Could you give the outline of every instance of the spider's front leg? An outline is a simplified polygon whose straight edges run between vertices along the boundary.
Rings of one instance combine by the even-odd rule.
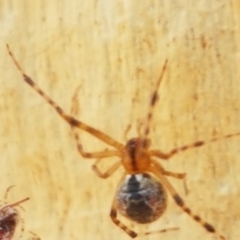
[[[150,156],[154,156],[159,158],[163,160],[167,160],[174,156],[175,155],[181,152],[183,152],[190,149],[201,147],[207,144],[213,143],[221,140],[230,138],[240,136],[240,132],[236,132],[236,133],[229,134],[221,136],[211,138],[211,139],[205,141],[199,140],[201,141],[196,141],[192,143],[181,146],[173,149],[166,153],[163,152],[159,150],[151,150],[149,153]]]
[[[35,83],[31,77],[27,75],[24,71],[11,51],[9,46],[7,43],[7,49],[10,56],[13,62],[18,70],[21,74],[23,78],[23,80],[37,92],[45,101],[55,109],[62,119],[63,118],[70,126],[78,128],[88,133],[109,145],[117,149],[121,150],[123,146],[123,145],[108,135],[82,122],[67,114],[54,100],[50,97]]]
[[[190,144],[184,145],[180,147],[175,148],[166,153],[163,152],[159,150],[150,150],[149,155],[152,156],[157,157],[164,160],[168,160],[176,154],[190,149],[200,147],[207,143],[203,141],[197,141],[195,142]]]

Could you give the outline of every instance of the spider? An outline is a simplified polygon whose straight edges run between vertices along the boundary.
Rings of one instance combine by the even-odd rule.
[[[207,141],[198,141],[175,148],[166,153],[156,149],[150,149],[151,142],[149,138],[150,129],[150,125],[153,115],[153,111],[158,99],[158,90],[162,81],[165,72],[167,68],[168,60],[165,60],[159,77],[156,83],[155,89],[151,97],[149,109],[144,127],[141,133],[139,125],[139,136],[129,140],[124,144],[117,141],[113,138],[103,132],[92,127],[68,114],[39,87],[24,71],[11,51],[7,43],[7,50],[13,62],[27,84],[31,86],[44,100],[54,108],[57,112],[71,127],[73,131],[79,153],[84,158],[97,159],[92,167],[97,176],[101,178],[108,178],[121,167],[125,168],[113,201],[110,212],[110,217],[114,224],[120,228],[132,238],[139,236],[136,232],[132,230],[120,221],[117,216],[118,213],[133,221],[141,224],[150,223],[158,219],[164,212],[167,206],[167,190],[177,205],[194,220],[200,224],[207,231],[215,235],[220,239],[225,240],[225,237],[218,233],[212,225],[204,220],[199,216],[193,213],[191,209],[188,207],[167,178],[172,177],[179,179],[183,179],[186,173],[177,173],[165,170],[161,163],[155,159],[168,160],[175,155],[179,153],[193,148],[197,148],[212,142],[225,138],[229,138],[240,135],[240,132],[219,137],[213,138]],[[75,129],[78,128],[88,133],[114,148],[115,149],[107,149],[97,152],[85,152]],[[100,171],[98,164],[103,158],[118,157],[119,159],[105,172]]]
[[[5,206],[0,209],[0,240],[9,240],[13,239],[14,234],[18,223],[19,221],[19,214],[16,208],[15,207],[28,200],[30,199],[28,198],[26,198],[19,201]],[[6,199],[9,191],[13,186],[10,186],[7,190],[5,194],[4,199]]]

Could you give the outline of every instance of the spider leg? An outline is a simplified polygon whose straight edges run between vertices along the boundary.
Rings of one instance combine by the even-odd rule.
[[[85,152],[81,143],[77,130],[75,126],[71,125],[72,132],[74,136],[75,141],[77,146],[77,148],[81,156],[85,158],[96,158],[99,160],[103,158],[113,157],[116,156],[120,157],[119,151],[117,150],[110,150],[106,149],[102,151],[89,153],[91,152]],[[77,94],[80,87],[79,86],[76,90],[74,95],[72,99],[71,115],[75,115],[78,109],[77,100]],[[97,169],[96,162],[95,165],[94,169]]]
[[[20,226],[21,226],[19,239],[21,239],[23,237],[25,229],[25,223],[23,219],[24,218],[20,218]]]
[[[130,124],[128,124],[124,132],[124,136],[123,134],[124,138],[124,139],[127,143],[128,139],[128,134],[132,127],[132,125]]]
[[[218,234],[213,226],[205,221],[199,216],[193,213],[192,212],[190,208],[186,206],[183,200],[176,191],[169,181],[163,176],[159,170],[159,166],[155,165],[157,164],[155,163],[150,167],[149,171],[156,175],[160,180],[162,183],[168,190],[172,196],[176,204],[186,213],[194,220],[200,224],[209,232],[214,234],[220,238],[220,239],[225,240],[225,236],[224,238],[223,236]]]
[[[102,172],[98,167],[97,165],[101,160],[102,159],[98,159],[94,164],[92,167],[93,171],[95,172],[98,177],[106,179],[107,178],[113,174],[122,164],[121,161],[118,161],[111,166],[106,172]]]
[[[120,157],[120,152],[117,150],[109,150],[107,149],[102,151],[96,152],[86,152],[84,151],[78,135],[75,129],[75,127],[71,126],[75,140],[77,147],[78,151],[82,157],[87,158],[95,158],[99,159],[111,157],[117,156]]]
[[[168,171],[164,169],[161,165],[161,164],[156,161],[152,159],[151,161],[158,170],[159,171],[160,171],[162,175],[164,175],[176,178],[181,179],[185,178],[186,174],[187,173],[177,173]]]
[[[8,195],[10,191],[14,186],[15,188],[15,185],[12,185],[8,187],[5,193],[4,198],[4,204],[7,204],[7,201]]]
[[[183,152],[190,149],[201,147],[210,143],[216,142],[221,140],[230,138],[240,136],[240,132],[236,132],[236,133],[224,135],[223,136],[215,137],[209,140],[205,141],[197,141],[190,144],[185,145],[173,149],[167,153],[165,153],[159,150],[150,150],[149,153],[150,156],[154,156],[160,158],[164,160],[167,160],[173,156],[181,152]]]
[[[110,212],[110,217],[114,224],[120,228],[127,234],[132,238],[138,237],[137,236],[138,234],[129,228],[121,222],[121,221],[117,219],[117,209],[115,200],[113,200],[113,201]]]
[[[80,121],[65,113],[61,107],[56,103],[44,92],[38,86],[30,77],[26,75],[18,62],[11,51],[9,46],[7,43],[7,49],[9,54],[15,65],[21,74],[25,82],[31,86],[37,93],[51,105],[66,122],[72,126],[79,128],[85,131],[99,139],[108,144],[118,149],[122,149],[123,145],[106,134]]]
[[[79,137],[75,129],[75,127],[72,127],[72,129],[77,147],[78,151],[82,157],[87,158],[96,158],[98,159],[92,167],[93,171],[95,172],[98,177],[102,178],[106,178],[113,174],[121,165],[121,161],[119,161],[114,164],[105,172],[101,172],[97,165],[103,158],[113,157],[117,156],[120,157],[120,154],[118,150],[106,150],[98,152],[91,152],[93,153],[86,152],[82,149],[82,145],[81,145]]]
[[[186,174],[187,173],[176,173],[164,170],[163,170],[162,174],[168,176],[176,178],[181,179],[185,178]]]
[[[144,137],[141,130],[143,126],[143,122],[139,119],[137,121],[137,131],[138,135],[140,138],[144,138]]]
[[[144,131],[144,138],[148,138],[146,137],[148,136],[150,131],[150,127],[152,119],[154,107],[155,107],[159,97],[158,90],[167,67],[168,61],[167,59],[166,59],[162,68],[162,70],[159,77],[155,87],[155,89],[151,97],[150,104],[149,112],[148,112],[147,116],[146,123]]]
[[[103,151],[99,152],[90,153],[83,150],[82,145],[79,138],[76,127],[72,126],[71,127],[72,131],[74,136],[78,151],[79,151],[80,155],[81,155],[86,158],[97,158],[96,162],[93,164],[92,168],[98,177],[102,178],[106,178],[113,174],[121,165],[121,161],[119,161],[113,164],[106,172],[102,172],[98,167],[98,163],[102,160],[102,158],[112,157],[116,156],[120,157],[120,154],[118,150],[109,150],[107,149]],[[77,101],[77,94],[79,87],[78,87],[72,99],[72,103],[71,114],[76,114],[78,108]]]
[[[10,207],[14,207],[19,205],[24,202],[30,200],[30,198],[28,197],[26,198],[11,204],[4,206],[2,209]]]

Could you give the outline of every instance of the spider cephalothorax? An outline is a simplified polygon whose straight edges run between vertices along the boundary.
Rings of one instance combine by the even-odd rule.
[[[149,168],[150,162],[150,158],[148,154],[148,150],[150,146],[150,141],[149,139],[137,138],[131,138],[127,143],[123,151],[123,153],[121,157],[122,159],[122,163],[127,172],[131,174],[144,172],[145,170]]]

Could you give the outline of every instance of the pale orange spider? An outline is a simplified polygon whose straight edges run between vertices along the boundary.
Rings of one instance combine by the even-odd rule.
[[[193,148],[201,147],[207,143],[214,142],[224,138],[229,138],[240,135],[240,132],[219,137],[213,138],[208,141],[199,141],[173,149],[167,153],[154,149],[150,149],[150,139],[148,138],[150,130],[150,125],[154,108],[158,99],[158,90],[164,74],[166,70],[168,61],[166,60],[163,67],[150,101],[150,106],[146,122],[143,133],[139,133],[139,137],[129,139],[126,144],[122,144],[106,134],[80,121],[69,115],[56,103],[47,95],[36,84],[23,70],[15,58],[8,45],[7,46],[8,52],[17,68],[23,76],[24,81],[28,84],[50,104],[57,112],[73,129],[78,128],[85,131],[114,148],[115,150],[106,149],[99,152],[85,152],[75,131],[74,134],[77,144],[78,150],[82,157],[87,158],[93,158],[98,160],[92,166],[95,173],[102,178],[107,178],[113,174],[121,165],[125,171],[114,199],[111,207],[110,216],[113,222],[131,237],[135,238],[138,234],[119,221],[117,217],[118,212],[129,219],[141,224],[153,222],[163,214],[167,206],[167,196],[166,189],[171,194],[175,202],[180,208],[209,232],[214,234],[220,239],[225,240],[225,237],[217,233],[214,227],[205,221],[199,216],[195,214],[187,207],[182,199],[168,180],[166,176],[182,179],[185,177],[185,173],[176,173],[165,170],[163,166],[154,158],[158,158],[162,160],[167,160],[177,153]],[[112,165],[106,172],[102,173],[97,166],[98,163],[102,158],[119,157],[119,160]]]

